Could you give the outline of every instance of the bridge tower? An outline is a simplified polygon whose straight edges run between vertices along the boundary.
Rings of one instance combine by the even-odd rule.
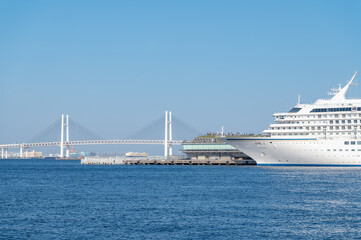
[[[172,115],[171,111],[165,111],[165,132],[164,149],[164,157],[172,156],[173,155],[172,142]]]
[[[68,159],[69,155],[69,147],[68,145],[64,145],[64,127],[66,127],[66,142],[70,141],[69,140],[69,116],[67,113],[66,118],[66,123],[64,123],[64,114],[62,114],[61,121],[61,133],[60,150],[60,156],[58,157],[64,157],[64,147],[66,147],[66,156]]]
[[[172,112],[169,112],[169,155],[171,156],[173,155],[172,142],[173,138],[172,140]]]
[[[69,142],[69,116],[67,113],[66,118],[66,141]],[[69,158],[70,154],[69,149],[69,145],[66,145],[66,158]]]
[[[1,158],[8,158],[8,149],[7,148],[3,149],[5,148],[1,148]],[[5,149],[5,153],[4,155],[4,151]]]

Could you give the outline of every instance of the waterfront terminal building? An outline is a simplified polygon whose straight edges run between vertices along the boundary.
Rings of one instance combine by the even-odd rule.
[[[249,161],[250,164],[254,162],[251,158],[242,152],[230,145],[223,142],[216,137],[218,136],[210,135],[202,136],[197,137],[191,141],[183,143],[181,152],[187,154],[190,159],[193,160],[244,160]]]

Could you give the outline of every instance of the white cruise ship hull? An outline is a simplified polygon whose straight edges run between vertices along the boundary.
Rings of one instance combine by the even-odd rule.
[[[221,139],[224,141],[248,155],[257,162],[257,165],[278,166],[283,166],[287,165],[292,166],[361,166],[361,141],[357,141],[356,139],[335,139],[329,140],[325,139],[307,138],[300,139],[292,138],[277,138],[268,137],[264,138],[227,138]],[[349,142],[346,146],[345,142]]]

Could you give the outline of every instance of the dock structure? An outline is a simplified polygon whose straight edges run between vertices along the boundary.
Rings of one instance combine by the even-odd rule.
[[[256,165],[255,161],[251,159],[239,159],[235,160],[215,159],[210,160],[202,159],[194,159],[174,158],[154,157],[150,158],[130,159],[118,157],[87,157],[81,160],[81,164],[86,165]]]

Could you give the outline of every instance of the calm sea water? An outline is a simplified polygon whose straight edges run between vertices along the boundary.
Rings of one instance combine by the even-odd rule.
[[[361,238],[361,168],[272,167],[188,166],[102,166],[80,165],[79,161],[29,160],[0,160],[0,238],[5,239],[193,239],[257,239],[261,238],[284,239],[321,239],[327,238],[340,239]]]

